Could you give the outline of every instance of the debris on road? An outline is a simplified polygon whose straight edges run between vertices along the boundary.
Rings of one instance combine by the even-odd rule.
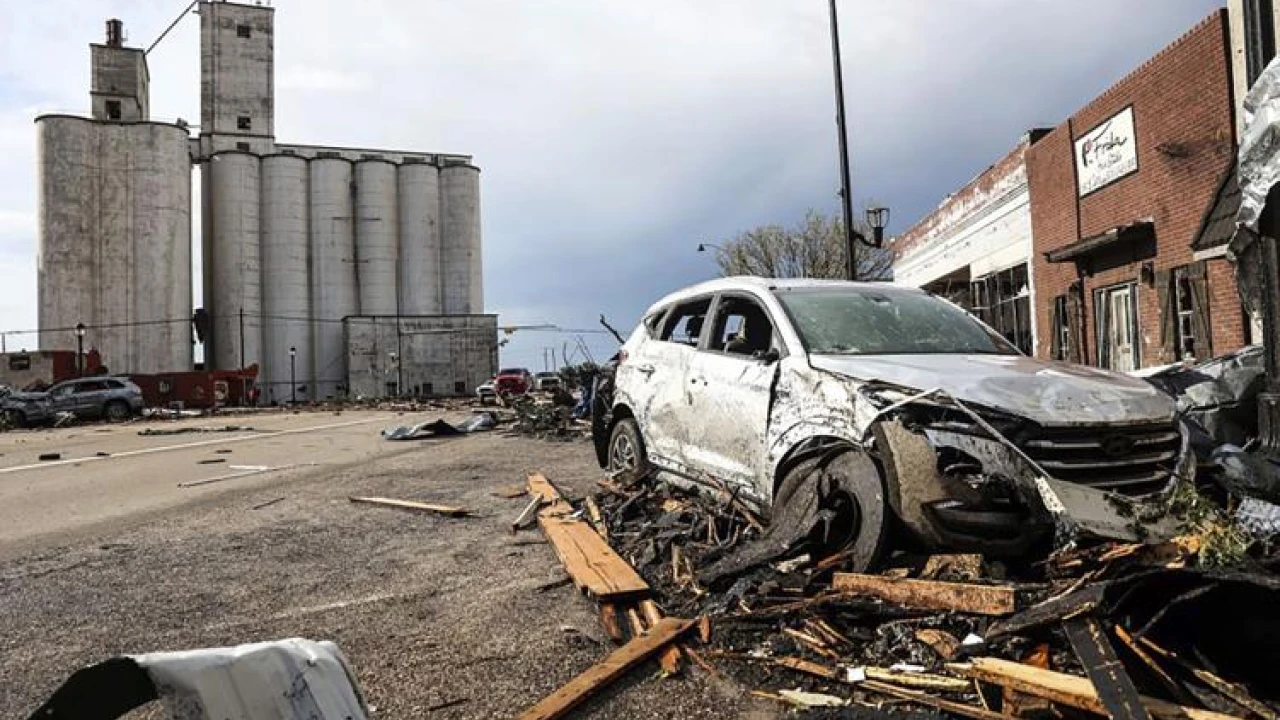
[[[529,393],[504,399],[504,404],[515,414],[509,433],[549,440],[571,441],[588,439],[591,425],[573,418],[573,410],[577,402],[570,393],[562,388],[558,388],[548,395],[537,393]]]
[[[248,720],[366,720],[369,710],[355,681],[356,673],[335,643],[298,638],[230,647],[119,656],[74,672],[31,717],[46,720],[71,720],[77,718],[116,718],[159,699],[171,717],[195,720],[219,720],[233,717]]]
[[[181,488],[200,486],[224,481],[237,479],[268,472],[291,469],[301,465],[268,466],[262,465],[229,465],[228,469],[232,470],[231,473],[198,480],[181,482],[176,485]],[[222,462],[221,458],[213,462]]]
[[[55,453],[44,453],[39,455],[38,458],[39,461],[55,461],[61,459],[62,456],[61,453],[53,452]]]
[[[349,501],[355,503],[369,504],[420,512],[428,512],[453,517],[467,517],[474,516],[472,512],[465,508],[453,506],[419,502],[379,497],[348,497]]]
[[[207,458],[205,459],[201,459],[197,461],[197,464],[202,464],[202,465],[223,463],[227,462],[225,458]]]
[[[185,434],[213,433],[222,432],[253,432],[255,428],[247,426],[226,425],[224,426],[212,426],[169,428],[145,428],[137,432],[138,436],[165,436]]]
[[[282,496],[258,504],[251,507],[252,510],[259,510],[269,506],[273,505],[282,501],[286,499],[286,498]]]
[[[461,424],[455,426],[442,419],[417,424],[409,426],[399,426],[383,430],[382,435],[386,440],[403,441],[437,437],[445,437],[466,434],[473,432],[489,430],[498,424],[498,418],[493,412],[478,412]]]
[[[1013,613],[1016,607],[1014,588],[997,585],[979,585],[898,578],[849,573],[835,573],[832,580],[832,588],[858,596],[868,596],[906,607],[933,610],[948,610],[987,615],[1007,615]]]

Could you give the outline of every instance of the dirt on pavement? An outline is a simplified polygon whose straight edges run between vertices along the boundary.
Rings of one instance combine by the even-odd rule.
[[[242,492],[221,491],[147,516],[145,524],[122,519],[62,541],[50,540],[0,560],[0,717],[26,717],[74,670],[117,654],[217,646],[291,637],[333,640],[348,654],[376,718],[487,718],[514,716],[605,656],[612,648],[600,628],[595,605],[569,585],[538,589],[563,577],[560,563],[536,529],[512,536],[509,525],[525,501],[497,497],[493,491],[523,481],[526,469],[540,469],[569,492],[601,477],[588,442],[551,442],[489,434],[387,445],[378,456],[247,484]],[[679,718],[780,716],[783,709],[691,667],[679,678],[657,679],[657,664],[650,661],[576,712],[575,717]],[[479,517],[454,519],[349,503],[348,496],[364,494],[464,505]],[[161,717],[155,706],[134,716]],[[381,425],[364,425],[364,432],[377,433]]]

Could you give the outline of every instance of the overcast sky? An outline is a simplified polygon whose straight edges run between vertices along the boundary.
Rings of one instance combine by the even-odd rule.
[[[551,323],[566,328],[596,329],[601,312],[626,331],[659,295],[716,274],[711,256],[694,252],[699,241],[719,241],[758,224],[795,222],[810,207],[837,212],[838,171],[826,2],[812,0],[276,0],[276,134],[280,141],[473,154],[481,167],[486,305],[505,324]],[[1221,4],[1205,0],[840,0],[855,201],[873,199],[892,208],[891,233],[904,229],[1009,149],[1028,127],[1055,125]],[[6,0],[0,11],[0,330],[36,327],[34,115],[49,111],[88,111],[89,42],[101,42],[106,17],[123,18],[130,45],[146,47],[172,21],[188,0]],[[198,17],[190,14],[150,55],[152,115],[199,119]],[[542,369],[544,348],[575,344],[573,336],[525,331],[504,348],[502,363]],[[587,335],[597,360],[613,351],[603,336]],[[9,339],[9,349],[35,343],[29,336]]]

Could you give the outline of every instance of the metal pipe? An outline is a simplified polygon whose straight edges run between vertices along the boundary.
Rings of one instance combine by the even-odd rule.
[[[849,280],[858,280],[855,232],[853,222],[849,153],[848,149],[843,82],[842,64],[841,60],[836,0],[829,0],[830,18],[837,121],[839,144],[839,155],[841,178],[841,199],[844,237],[846,252],[846,275]]]

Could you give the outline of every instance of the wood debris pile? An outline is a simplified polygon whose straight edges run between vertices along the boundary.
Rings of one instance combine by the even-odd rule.
[[[587,439],[590,435],[590,425],[572,418],[572,411],[575,401],[566,390],[543,393],[531,393],[501,399],[503,404],[515,415],[509,429],[510,433],[542,439],[567,441]]]
[[[699,627],[710,645],[696,649],[676,632],[659,648],[644,646],[671,673],[683,667],[727,677],[763,697],[819,715],[841,716],[856,704],[884,710],[902,705],[930,708],[941,715],[991,720],[1019,717],[1108,716],[1127,719],[1223,720],[1229,717],[1280,720],[1280,686],[1270,676],[1280,659],[1280,582],[1264,560],[1233,570],[1196,568],[1199,540],[1193,536],[1158,544],[1106,544],[1073,550],[1021,566],[988,561],[978,555],[893,556],[876,575],[842,572],[840,556],[811,558],[803,548],[712,582],[703,582],[707,568],[743,549],[762,534],[761,520],[727,493],[719,498],[647,483],[625,488],[607,479],[590,495],[572,503],[536,474],[530,485],[541,526],[575,584],[600,604],[603,625],[624,651],[665,625],[658,606],[683,619],[668,627]],[[558,711],[525,717],[557,717],[573,705],[552,704]]]

